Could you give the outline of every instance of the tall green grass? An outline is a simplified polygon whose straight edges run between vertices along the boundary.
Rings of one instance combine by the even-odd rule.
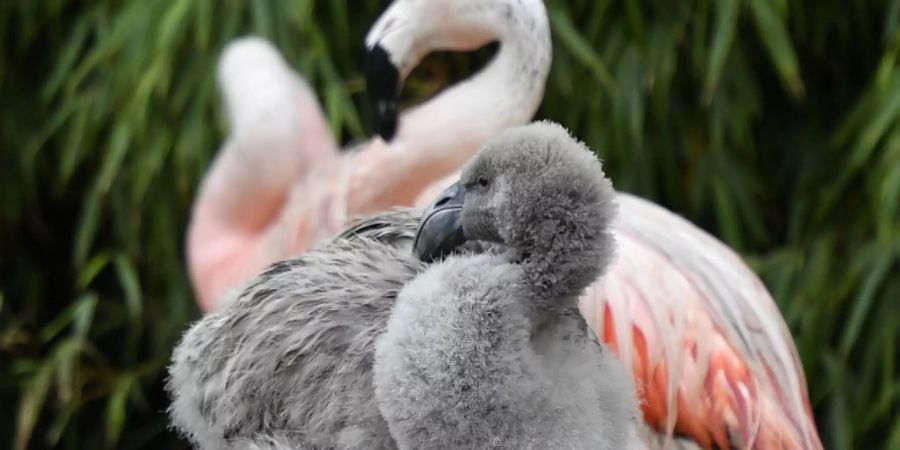
[[[361,68],[362,38],[385,1],[239,0],[10,0],[0,3],[0,389],[0,440],[19,448],[172,448],[185,446],[167,428],[166,401],[161,386],[170,349],[188,322],[198,315],[185,274],[183,232],[194,190],[225,132],[213,74],[218,51],[233,37],[250,33],[269,37],[317,90],[334,131],[346,141],[366,136],[369,127]],[[555,42],[554,64],[540,116],[562,122],[601,154],[617,187],[655,200],[694,221],[743,253],[765,279],[792,329],[808,375],[812,402],[827,449],[900,448],[900,97],[900,1],[790,0],[696,0],[662,1],[555,0],[548,3]],[[420,99],[471,70],[479,58],[446,56],[428,59],[409,86],[410,98]]]

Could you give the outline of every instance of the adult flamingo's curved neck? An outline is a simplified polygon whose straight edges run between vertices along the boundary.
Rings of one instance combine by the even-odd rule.
[[[348,210],[358,214],[374,212],[396,204],[411,205],[420,191],[437,179],[453,171],[470,158],[483,142],[505,128],[526,123],[532,118],[541,101],[552,57],[552,49],[548,19],[542,4],[537,2],[538,6],[499,8],[493,12],[492,33],[501,46],[492,61],[476,75],[448,88],[427,102],[411,109],[401,115],[396,136],[389,144],[376,138],[366,150],[355,155],[349,189]],[[377,167],[381,170],[375,174],[370,167]]]
[[[395,11],[417,15],[429,12],[431,20],[420,21],[417,32],[406,34],[408,27],[392,28],[394,42],[407,52],[405,61],[414,66],[425,51],[439,49],[467,50],[495,39],[501,46],[493,60],[476,75],[449,88],[427,102],[402,114],[395,138],[389,144],[376,137],[359,151],[339,155],[326,121],[308,85],[294,73],[271,45],[257,38],[242,39],[226,48],[220,63],[219,78],[231,122],[231,132],[204,181],[197,198],[189,227],[187,256],[193,283],[204,309],[213,309],[227,290],[236,287],[270,263],[308,249],[319,240],[339,230],[346,217],[377,212],[397,205],[410,205],[427,185],[458,168],[487,139],[507,127],[528,123],[540,103],[551,60],[550,30],[546,11],[541,0],[508,0],[482,1],[449,0],[419,3],[397,2]],[[436,12],[442,8],[456,12],[455,22]],[[402,23],[389,17],[381,24]]]

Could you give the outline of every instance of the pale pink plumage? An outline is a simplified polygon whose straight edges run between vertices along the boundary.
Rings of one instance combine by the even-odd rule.
[[[376,138],[351,151],[339,153],[315,97],[304,80],[291,70],[271,45],[258,37],[238,40],[225,50],[219,65],[219,81],[231,121],[231,133],[199,191],[188,233],[188,260],[193,283],[201,304],[212,309],[219,299],[270,263],[309,248],[322,239],[340,230],[348,217],[380,211],[394,205],[411,205],[419,193],[435,180],[455,170],[498,130],[528,122],[540,103],[550,62],[549,24],[540,0],[521,1],[510,13],[521,21],[491,30],[480,12],[463,17],[477,25],[454,29],[453,14],[419,15],[415,21],[402,15],[418,13],[422,5],[443,5],[449,13],[462,4],[453,0],[433,0],[429,2],[395,2],[375,24],[369,38],[379,37],[404,49],[402,71],[407,75],[426,52],[434,48],[461,50],[474,49],[497,38],[504,42],[493,61],[476,75],[441,92],[431,100],[402,114],[395,138],[388,144]],[[411,33],[429,44],[417,45],[406,33]]]
[[[389,146],[378,138],[345,155],[339,153],[311,90],[266,42],[251,38],[232,45],[222,58],[219,77],[231,119],[231,133],[204,182],[193,213],[188,239],[188,262],[199,301],[208,310],[268,264],[305,250],[341,229],[350,216],[375,212],[392,206],[426,203],[455,178],[455,171],[485,140],[503,128],[529,121],[544,92],[509,83],[513,64],[530,46],[513,44],[476,78],[457,85],[402,116],[397,136]],[[656,432],[687,436],[703,449],[731,443],[739,448],[778,449],[821,449],[808,402],[804,377],[791,337],[772,298],[754,273],[728,247],[676,215],[646,201],[622,193],[615,230],[619,246],[617,262],[606,277],[590,288],[581,301],[582,311],[594,330],[634,370],[646,422]],[[529,1],[530,14],[542,14],[537,23],[547,23],[541,2]],[[373,29],[397,22],[387,14],[398,9],[393,6]],[[409,64],[416,64],[423,50],[409,48]],[[445,29],[440,44],[452,47],[452,37]],[[460,48],[481,45],[467,38]],[[549,58],[545,59],[541,80],[545,79]],[[453,23],[445,11],[443,22]]]

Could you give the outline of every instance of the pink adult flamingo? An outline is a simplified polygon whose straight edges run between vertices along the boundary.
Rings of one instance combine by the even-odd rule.
[[[339,154],[312,92],[269,45],[257,38],[238,41],[226,50],[219,65],[219,79],[231,121],[231,133],[204,181],[194,209],[188,237],[188,261],[198,297],[205,309],[212,309],[226,294],[270,263],[305,250],[342,228],[348,217],[427,199],[448,184],[452,174],[485,140],[503,128],[528,122],[539,104],[550,63],[550,37],[546,12],[540,0],[397,0],[380,18],[367,36],[371,96],[382,139],[374,139],[349,154]],[[734,252],[701,230],[668,211],[634,196],[619,194],[620,212],[615,228],[620,249],[619,259],[603,282],[594,285],[581,300],[582,311],[595,331],[634,371],[651,442],[662,447],[671,435],[686,436],[681,445],[703,448],[821,449],[807,397],[805,379],[788,330],[765,286]],[[499,53],[483,71],[397,118],[396,98],[402,81],[423,56],[434,49],[469,50],[499,39]]]

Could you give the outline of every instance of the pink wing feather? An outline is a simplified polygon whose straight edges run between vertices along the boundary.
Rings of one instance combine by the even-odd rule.
[[[725,245],[678,216],[650,202],[625,194],[619,195],[620,215],[615,225],[619,255],[608,275],[591,287],[581,300],[581,308],[590,325],[634,372],[645,421],[658,432],[690,437],[703,448],[802,449],[822,449],[806,395],[806,383],[792,338],[772,298],[756,275]]]

